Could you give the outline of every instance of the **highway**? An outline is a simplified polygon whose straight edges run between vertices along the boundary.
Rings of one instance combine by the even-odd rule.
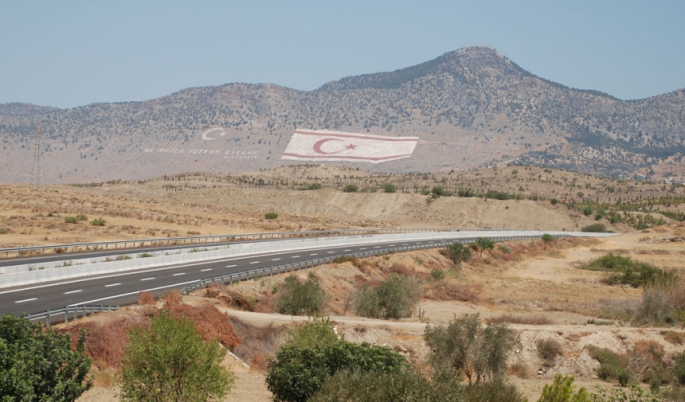
[[[335,248],[301,250],[234,258],[160,267],[89,277],[0,289],[0,314],[10,313],[14,314],[39,312],[71,305],[123,305],[136,303],[139,292],[144,290],[156,295],[161,295],[168,291],[181,288],[203,278],[313,259],[389,247],[431,243],[431,241],[404,241],[379,244],[333,247]]]

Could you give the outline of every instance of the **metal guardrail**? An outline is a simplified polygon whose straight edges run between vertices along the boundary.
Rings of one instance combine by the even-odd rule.
[[[66,307],[27,315],[26,318],[31,321],[38,320],[45,320],[46,325],[49,327],[52,323],[69,322],[70,317],[73,320],[78,318],[105,312],[115,311],[119,309],[119,306],[66,306]]]
[[[288,238],[317,237],[341,235],[362,235],[408,233],[458,231],[461,229],[445,229],[423,228],[407,229],[375,228],[373,229],[348,229],[281,232],[268,232],[245,234],[235,234],[213,235],[182,237],[159,238],[98,242],[91,242],[53,245],[6,248],[0,249],[0,255],[5,253],[5,258],[9,258],[10,253],[16,253],[16,256],[27,255],[38,255],[50,253],[59,254],[71,252],[134,248],[178,245],[228,242]]]
[[[334,261],[335,259],[346,256],[356,258],[360,258],[391,253],[398,252],[443,247],[458,242],[466,244],[475,242],[476,238],[455,240],[456,239],[434,241],[430,243],[426,244],[407,246],[398,246],[381,249],[352,253],[342,253],[322,258],[302,261],[295,263],[277,265],[234,273],[205,278],[198,281],[185,287],[181,290],[181,294],[187,294],[193,291],[206,287],[208,284],[218,282],[231,284],[234,282],[279,274],[312,267]],[[525,240],[541,238],[541,235],[530,235],[526,236],[498,237],[491,239],[497,242],[504,241]],[[553,237],[568,237],[564,235],[556,235]]]

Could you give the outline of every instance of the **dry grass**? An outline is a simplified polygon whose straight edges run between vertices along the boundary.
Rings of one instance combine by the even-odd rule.
[[[268,360],[275,355],[288,328],[281,326],[277,327],[270,323],[264,327],[255,326],[240,320],[232,316],[228,321],[236,333],[243,341],[232,350],[240,359],[249,364],[253,369],[264,370],[268,369]]]
[[[545,316],[537,315],[532,316],[526,315],[520,315],[504,314],[499,316],[489,318],[484,321],[487,323],[505,323],[512,324],[535,325],[552,325],[556,323]]]
[[[432,300],[446,301],[450,300],[474,303],[478,302],[483,290],[483,284],[448,283],[442,282],[425,286],[423,296],[425,299]]]
[[[661,331],[661,334],[664,338],[666,340],[670,343],[674,345],[682,345],[685,341],[685,333],[670,330],[666,331]]]

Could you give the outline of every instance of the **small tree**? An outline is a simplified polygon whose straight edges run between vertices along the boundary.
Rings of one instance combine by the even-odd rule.
[[[299,315],[313,315],[318,313],[323,309],[326,299],[326,293],[317,276],[310,272],[308,278],[303,284],[294,274],[287,277],[279,293],[279,296],[276,302],[278,312],[282,314]]]
[[[470,248],[459,242],[456,242],[446,247],[446,252],[449,258],[456,264],[466,261],[470,260],[472,256]]]
[[[126,401],[205,401],[220,400],[231,389],[234,375],[220,364],[226,352],[217,341],[205,342],[189,320],[172,318],[165,310],[152,318],[150,329],[137,327],[128,332],[125,354],[122,359],[121,378],[121,398]]]
[[[392,318],[397,319],[411,316],[421,296],[421,289],[418,283],[415,279],[394,274],[385,281],[374,287],[370,286],[364,286],[358,289],[354,297],[355,303],[355,310],[357,314],[365,317],[389,319]]]
[[[85,356],[86,333],[81,332],[74,351],[71,347],[70,334],[61,334],[53,329],[45,329],[40,323],[32,323],[24,317],[20,318],[10,314],[0,317],[0,401],[74,401],[84,392],[92,386],[91,380],[88,376],[91,360]]]
[[[394,184],[390,183],[386,183],[383,185],[383,189],[385,193],[395,193],[396,191],[396,187]]]
[[[588,402],[592,400],[588,394],[586,389],[582,387],[576,392],[573,385],[574,377],[572,376],[563,376],[559,374],[556,375],[552,384],[548,384],[544,386],[541,397],[538,400],[538,402]]]
[[[478,314],[473,315],[465,314],[462,318],[451,321],[448,326],[427,326],[424,335],[424,339],[432,351],[430,360],[436,372],[452,375],[463,374],[467,377],[469,385],[488,379],[501,379],[506,372],[506,364],[507,356],[513,348],[515,343],[514,332],[503,323],[489,324],[484,328],[480,323]]]
[[[493,250],[496,242],[493,240],[489,238],[480,237],[476,239],[475,244],[478,249],[480,252],[480,256],[482,256],[484,250]]]

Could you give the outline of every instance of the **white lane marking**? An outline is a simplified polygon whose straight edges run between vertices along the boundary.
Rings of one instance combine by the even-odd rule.
[[[260,262],[261,261],[253,261],[248,264],[256,264]]]
[[[37,298],[32,298],[23,300],[17,301],[14,302],[17,303],[21,303],[37,300]]]
[[[281,260],[281,258],[273,258],[272,261],[276,261]]]
[[[79,305],[83,305],[116,298],[139,294],[140,291],[134,291],[136,292],[131,292],[118,295],[111,296],[87,301],[83,301],[69,305],[69,307]],[[185,285],[198,282],[196,279],[192,281],[188,281],[154,288],[144,289],[142,290],[148,292]]]
[[[351,251],[351,249],[350,249],[346,249],[342,251],[347,252]]]
[[[397,246],[395,244],[391,244],[388,246],[392,247]]]
[[[297,256],[293,256],[290,258],[297,258],[301,257],[298,255]]]
[[[213,269],[209,268],[207,269],[203,269],[199,272],[205,272],[210,271]]]
[[[373,248],[377,248],[375,249],[382,247],[380,246],[376,246]]]
[[[360,250],[364,250],[367,248],[363,247],[361,248],[360,249]]]
[[[318,253],[311,253],[310,256],[314,256],[318,255]]]
[[[227,265],[226,268],[230,268],[238,266],[235,264],[232,265]]]
[[[185,273],[177,273],[173,274],[173,276],[178,276],[185,275]]]
[[[330,253],[328,254],[333,253],[336,251],[329,251],[326,253]]]
[[[104,286],[106,287],[111,287],[121,285],[121,283],[113,283],[115,284],[110,284]]]
[[[83,290],[76,290],[72,291],[64,292],[65,295],[69,294],[78,293],[82,291]]]
[[[153,277],[149,277],[151,278],[144,278],[140,280],[142,281],[147,281],[156,279]]]

